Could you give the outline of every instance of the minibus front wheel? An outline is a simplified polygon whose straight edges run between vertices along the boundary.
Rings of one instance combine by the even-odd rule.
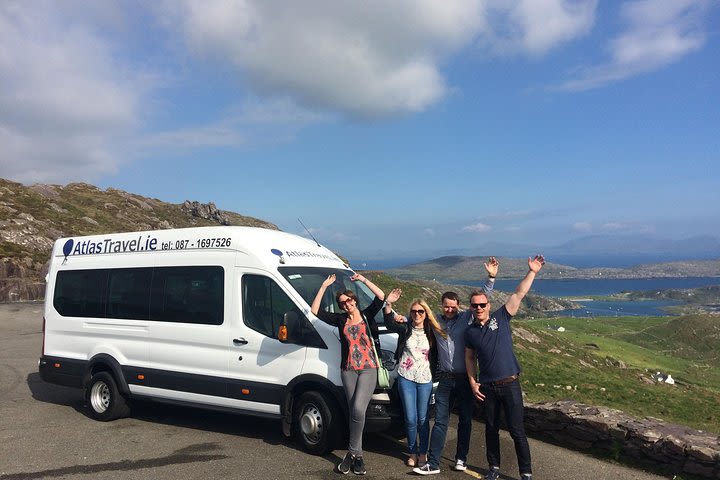
[[[110,373],[102,371],[92,375],[85,389],[85,400],[91,417],[96,420],[103,421],[109,421],[128,416],[130,412],[126,399],[121,395],[114,379]]]
[[[294,402],[295,406],[293,415],[296,437],[306,451],[315,455],[322,455],[335,448],[340,432],[340,423],[342,419],[342,415],[336,403],[317,391],[309,391],[300,395],[298,399]]]

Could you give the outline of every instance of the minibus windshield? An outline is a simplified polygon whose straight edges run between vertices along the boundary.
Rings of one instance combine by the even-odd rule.
[[[375,295],[361,282],[354,282],[350,279],[354,272],[348,269],[341,269],[310,267],[292,267],[280,266],[279,271],[310,306],[311,305],[323,281],[331,274],[336,274],[336,282],[327,288],[321,303],[321,308],[329,312],[341,313],[342,311],[336,302],[336,293],[340,291],[351,290],[357,295],[359,309],[365,309],[372,301]],[[382,323],[382,311],[376,316],[377,323]]]

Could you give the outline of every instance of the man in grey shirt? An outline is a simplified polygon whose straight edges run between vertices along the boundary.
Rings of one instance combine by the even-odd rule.
[[[459,311],[459,296],[454,292],[445,292],[442,296],[442,313],[437,316],[443,331],[441,335],[435,331],[438,353],[438,366],[436,374],[438,385],[435,395],[435,421],[432,429],[427,463],[412,469],[416,474],[427,475],[440,473],[439,462],[445,444],[450,414],[453,403],[457,400],[459,412],[458,437],[454,470],[465,471],[472,425],[472,415],[474,399],[466,373],[465,358],[465,331],[473,321],[473,310]],[[499,266],[499,262],[491,256],[485,265],[488,275],[488,279],[482,288],[488,294],[492,291]]]

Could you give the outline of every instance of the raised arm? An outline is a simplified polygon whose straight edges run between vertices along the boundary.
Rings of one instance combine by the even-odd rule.
[[[485,283],[482,287],[482,289],[486,294],[490,294],[494,288],[494,284],[497,274],[499,267],[499,263],[495,257],[489,257],[488,261],[484,265],[488,275],[487,279]]]
[[[402,290],[398,288],[394,288],[385,298],[384,310],[384,314],[387,319],[390,314],[394,320],[395,313],[391,305],[399,299],[402,293]]]
[[[356,273],[351,278],[352,281],[360,281],[366,285],[379,300],[384,300],[385,296],[384,292],[377,286],[367,278],[360,274]]]
[[[511,316],[515,315],[519,309],[522,300],[529,291],[531,287],[536,275],[545,263],[545,258],[541,255],[537,255],[533,258],[528,258],[528,271],[525,277],[520,282],[516,288],[515,292],[510,296],[505,304],[506,309]]]
[[[391,291],[385,298],[385,304],[383,312],[384,314],[384,324],[388,330],[397,333],[403,330],[405,327],[400,325],[401,321],[397,321],[398,317],[403,318],[394,311],[391,305],[401,297],[402,289],[396,288]]]
[[[485,396],[480,390],[480,384],[476,380],[476,369],[475,352],[472,348],[466,347],[465,350],[465,358],[466,370],[473,395],[480,401],[484,400]]]
[[[328,286],[332,285],[336,280],[336,274],[331,274],[323,281],[312,303],[311,308],[312,313],[317,316],[320,309],[322,298]]]

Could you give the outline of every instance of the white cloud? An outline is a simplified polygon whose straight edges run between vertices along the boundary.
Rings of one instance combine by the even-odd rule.
[[[604,64],[584,68],[578,77],[563,84],[558,88],[572,91],[592,89],[633,76],[657,70],[701,48],[705,40],[703,15],[711,3],[706,0],[638,0],[622,5],[620,15],[626,26],[626,30],[608,43],[610,61]]]
[[[416,0],[341,2],[330,0],[169,0],[162,2],[88,2],[80,0],[4,0],[0,2],[0,166],[3,176],[25,182],[44,181],[93,180],[117,171],[124,162],[207,147],[245,145],[257,138],[272,142],[290,139],[304,125],[334,119],[333,114],[363,118],[408,114],[424,110],[443,99],[454,86],[448,85],[442,69],[452,57],[477,42],[495,54],[520,53],[539,55],[588,33],[594,22],[597,0]],[[653,50],[656,58],[667,58],[666,51],[684,52],[692,47],[694,10],[689,2],[669,2],[676,8],[662,7],[656,13],[645,0],[622,10],[631,27],[644,15],[651,14],[650,36],[661,29],[668,41],[635,53],[628,47],[645,43],[634,41],[635,28],[614,42],[617,57],[626,63]],[[237,85],[236,102],[251,101],[234,108],[219,110],[203,105],[202,115],[188,117],[197,123],[182,125],[177,117],[169,128],[152,123],[157,117],[174,113],[163,103],[197,91],[182,91],[184,81],[191,83],[196,69],[210,78],[219,72],[234,77],[222,84],[223,93]],[[218,67],[215,72],[208,71],[208,62]],[[210,95],[215,84],[200,93]],[[171,93],[156,88],[165,86]]]
[[[573,230],[586,233],[592,231],[592,224],[587,222],[576,222],[573,226]]]
[[[434,229],[430,228],[425,228],[422,233],[423,236],[433,238],[431,237],[435,237],[436,233]]]
[[[657,230],[654,225],[637,222],[629,222],[625,223],[619,222],[608,222],[601,225],[600,230],[604,233],[614,233],[637,234],[648,234],[653,233]]]
[[[329,116],[320,114],[300,108],[287,99],[277,99],[262,102],[257,100],[248,101],[224,114],[216,121],[198,126],[192,125],[187,127],[139,136],[133,145],[134,155],[140,157],[154,154],[157,150],[168,152],[176,151],[185,154],[192,154],[194,149],[210,147],[238,147],[261,141],[282,141],[293,137],[298,129],[307,125],[329,121]]]
[[[188,50],[195,55],[234,67],[239,79],[258,95],[289,95],[306,107],[340,112],[359,117],[372,117],[419,112],[442,99],[450,90],[440,68],[449,57],[477,40],[496,54],[524,52],[536,55],[588,33],[593,24],[597,0],[511,0],[488,2],[473,0],[415,0],[344,2],[321,0],[290,2],[282,0],[185,0],[181,2],[167,0],[159,11],[172,33],[179,25]]]
[[[536,56],[544,54],[557,46],[588,34],[594,25],[597,0],[495,0],[487,3],[489,8],[487,29],[480,33],[480,41],[496,54],[525,53]]]
[[[196,55],[234,66],[240,78],[260,95],[291,95],[304,105],[316,108],[341,111],[358,116],[377,116],[421,111],[445,95],[447,87],[438,66],[443,57],[469,43],[482,21],[481,3],[470,0],[449,0],[444,2],[404,0],[389,3],[378,0],[359,2],[307,1],[303,2],[235,0],[186,0],[182,3],[173,1],[165,3],[162,11],[169,28],[180,26],[189,50]]]
[[[128,133],[136,125],[139,93],[121,67],[115,64],[108,44],[91,29],[78,22],[69,27],[62,24],[62,6],[52,2],[24,2],[9,0],[0,3],[0,142],[3,146],[0,156],[0,169],[4,176],[21,181],[58,181],[68,179],[91,179],[114,171],[120,161],[113,140]]]
[[[461,232],[478,233],[482,233],[490,231],[492,228],[491,226],[483,223],[478,223],[469,225],[462,227]]]
[[[601,228],[605,231],[617,231],[625,229],[627,227],[623,224],[614,222],[609,222],[604,224],[603,224]]]

